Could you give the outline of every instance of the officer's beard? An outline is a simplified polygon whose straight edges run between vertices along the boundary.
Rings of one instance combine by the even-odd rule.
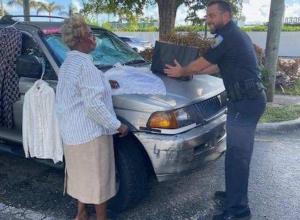
[[[225,26],[223,23],[218,23],[220,24],[215,24],[209,25],[210,33],[212,34],[216,34],[218,30]]]
[[[216,25],[209,25],[209,29],[211,34],[215,34],[217,30],[215,26]]]
[[[214,28],[210,28],[210,33],[212,34],[216,34],[216,29]]]

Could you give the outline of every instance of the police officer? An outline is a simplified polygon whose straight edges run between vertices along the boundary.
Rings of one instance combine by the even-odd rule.
[[[219,199],[224,200],[223,213],[213,217],[214,220],[250,219],[251,215],[248,203],[248,189],[249,167],[253,149],[255,130],[258,122],[266,107],[266,97],[263,86],[260,79],[260,73],[258,68],[256,54],[252,43],[248,35],[239,29],[232,20],[232,10],[230,4],[220,0],[209,1],[207,12],[206,20],[212,34],[216,34],[213,46],[202,56],[183,68],[175,59],[174,65],[167,64],[164,70],[168,76],[173,77],[188,76],[194,74],[212,74],[220,71],[228,95],[227,134],[227,149],[225,159],[225,192],[219,190],[215,194],[215,199]]]

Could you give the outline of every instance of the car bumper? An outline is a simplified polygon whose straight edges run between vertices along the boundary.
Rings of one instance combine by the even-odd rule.
[[[159,182],[175,178],[185,173],[193,170],[208,162],[216,159],[222,155],[226,147],[222,142],[226,137],[225,128],[226,116],[222,114],[222,116],[203,126],[199,126],[181,134],[173,135],[166,135],[145,133],[141,132],[136,134],[136,136],[143,145],[148,154]]]

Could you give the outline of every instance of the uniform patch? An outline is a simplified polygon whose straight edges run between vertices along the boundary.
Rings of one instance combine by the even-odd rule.
[[[211,48],[215,48],[222,43],[223,39],[224,38],[220,35],[219,35],[215,37],[211,46]]]

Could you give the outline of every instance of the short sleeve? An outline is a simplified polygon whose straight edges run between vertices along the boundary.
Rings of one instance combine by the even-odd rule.
[[[225,53],[227,49],[226,44],[226,43],[223,38],[223,37],[219,35],[215,38],[215,42],[214,43],[211,47],[203,56],[207,61],[213,64],[218,64],[220,60]]]

